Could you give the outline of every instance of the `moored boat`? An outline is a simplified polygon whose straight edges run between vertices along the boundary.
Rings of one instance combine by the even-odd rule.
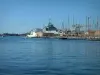
[[[93,41],[100,41],[100,37],[90,37],[92,38],[87,38],[88,40]]]

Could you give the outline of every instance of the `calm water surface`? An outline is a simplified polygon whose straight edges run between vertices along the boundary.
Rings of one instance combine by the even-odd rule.
[[[33,38],[15,37],[0,37],[0,75],[100,75],[100,43],[99,41],[95,41],[77,40],[69,40],[51,39]]]

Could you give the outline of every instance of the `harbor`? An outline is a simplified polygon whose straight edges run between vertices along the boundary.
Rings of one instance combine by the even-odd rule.
[[[41,28],[37,28],[33,30],[32,30],[26,34],[26,37],[31,38],[50,38],[63,39],[78,40],[88,40],[99,41],[100,39],[100,31],[99,27],[100,29],[98,18],[97,19],[96,23],[94,24],[91,23],[90,25],[90,21],[89,23],[90,19],[89,17],[86,17],[86,25],[80,24],[75,24],[73,23],[72,27],[68,29],[69,28],[65,28],[65,26],[63,22],[62,23],[62,28],[59,29],[56,27],[55,26],[50,20],[48,23],[45,27]],[[95,26],[95,29],[92,27]]]
[[[48,24],[47,24],[42,28],[35,28],[27,32],[18,34],[19,33],[14,34],[16,33],[4,33],[0,34],[1,37],[12,36],[21,36],[29,38],[52,38],[57,39],[72,40],[87,40],[96,41],[100,41],[100,26],[99,21],[97,16],[97,18],[94,24],[94,19],[92,24],[90,21],[90,17],[87,17],[86,15],[86,23],[85,25],[81,24],[74,23],[74,19],[73,17],[73,21],[72,19],[73,23],[70,28],[66,28],[66,24],[63,23],[65,22],[62,22],[61,27],[62,28],[57,28],[51,21],[51,20],[50,18]],[[69,18],[68,20],[67,24],[68,22],[67,26],[69,23]]]
[[[100,75],[100,0],[0,0],[0,75]]]

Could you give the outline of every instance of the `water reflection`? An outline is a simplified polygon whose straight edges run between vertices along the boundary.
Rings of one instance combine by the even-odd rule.
[[[31,39],[25,39],[21,37],[13,37],[15,38],[10,37],[6,38],[0,38],[0,74],[3,75],[8,75],[6,74],[15,75],[51,75],[98,75],[100,72],[100,42],[90,41],[80,40],[74,41],[76,40],[67,40],[49,39],[35,39],[37,38]]]

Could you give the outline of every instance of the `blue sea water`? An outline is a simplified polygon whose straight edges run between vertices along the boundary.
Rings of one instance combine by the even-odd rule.
[[[100,75],[100,41],[96,41],[78,40],[67,40],[55,39],[37,38],[30,38],[11,36],[13,37],[8,36],[10,37],[0,37],[0,75]]]

